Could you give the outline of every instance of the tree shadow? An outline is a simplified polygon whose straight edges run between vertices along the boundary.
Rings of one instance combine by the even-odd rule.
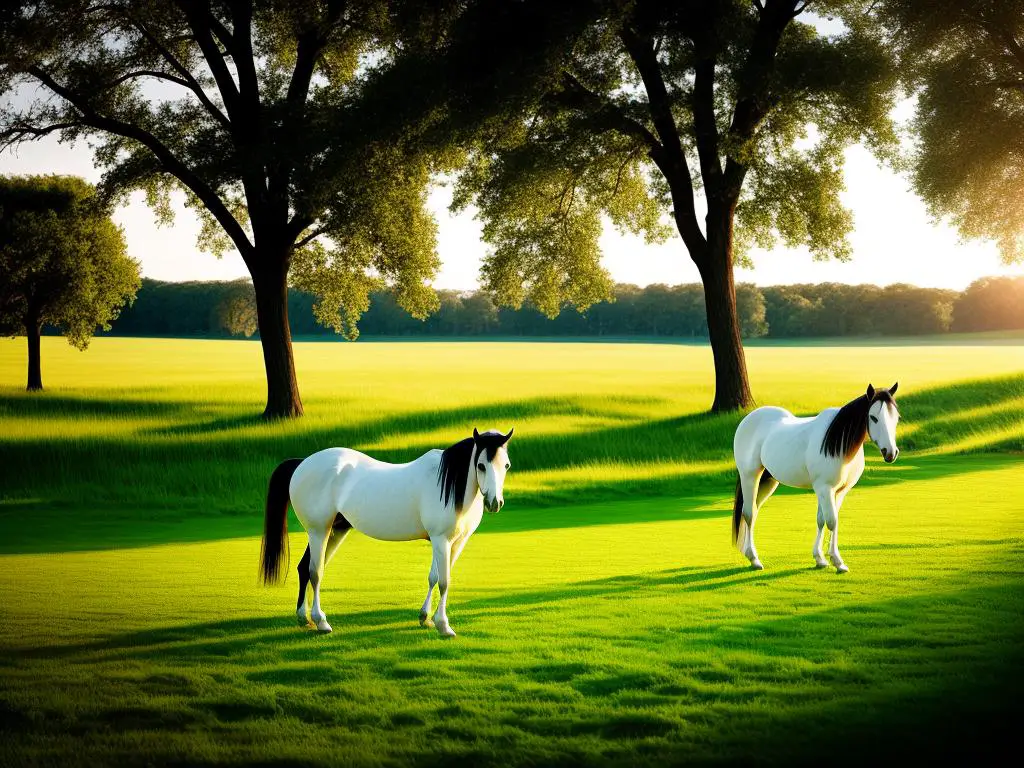
[[[742,414],[684,414],[648,421],[600,398],[564,396],[406,412],[349,425],[266,424],[249,415],[223,414],[197,422],[126,434],[81,436],[71,439],[7,438],[0,468],[0,552],[62,551],[258,535],[268,474],[285,457],[306,455],[337,444],[366,449],[382,461],[409,461],[433,446],[432,433],[451,429],[453,441],[468,434],[473,424],[513,424],[520,419],[584,415],[611,419],[611,424],[556,434],[517,433],[512,450],[516,471],[556,471],[590,463],[605,465],[644,463],[678,465],[681,471],[652,478],[588,478],[585,472],[563,485],[509,494],[510,507],[481,530],[494,532],[659,520],[708,518],[728,513],[734,489],[732,470],[693,470],[694,464],[731,466],[731,436]],[[870,453],[863,487],[981,471],[979,463],[942,456],[915,459],[911,446],[955,440],[949,421],[958,408],[997,408],[1023,396],[1024,376],[1009,376],[923,390],[899,399],[905,421],[917,427],[905,442],[901,462],[890,467]],[[117,421],[136,414],[177,417],[216,405],[152,400],[113,400],[57,395],[38,398],[0,394],[0,411],[58,419],[73,414]],[[397,434],[409,434],[404,447],[376,450],[374,443]],[[663,504],[638,504],[617,510],[601,504],[653,498],[672,499]],[[981,429],[990,422],[985,417],[953,427],[965,430]],[[993,457],[986,468],[1001,467],[1014,459]],[[626,399],[618,404],[650,403],[650,398]],[[1000,438],[998,444],[1013,448],[1018,440]],[[144,529],[137,524],[141,515],[152,521]],[[515,471],[506,489],[515,492]],[[558,514],[540,510],[560,506]]]
[[[77,663],[105,655],[121,658],[186,659],[196,660],[202,657],[230,657],[258,646],[302,648],[307,639],[324,636],[311,627],[298,627],[292,614],[273,617],[257,616],[226,620],[176,625],[112,634],[101,639],[81,643],[46,646],[7,647],[3,651],[11,662],[30,659],[74,658]],[[544,590],[508,591],[491,590],[492,594],[458,601],[450,610],[464,622],[540,606],[643,592],[664,587],[679,587],[681,591],[712,591],[784,579],[809,570],[802,568],[773,571],[754,571],[748,567],[708,568],[685,566],[657,572],[632,574],[575,582]],[[406,608],[382,609],[355,612],[335,611],[330,616],[338,642],[381,642],[387,638],[398,643],[423,637],[425,631],[418,623],[418,606]],[[431,629],[426,636],[434,637]]]
[[[327,638],[295,628],[289,618],[250,617],[117,633],[104,639],[54,648],[21,648],[5,654],[5,663],[34,684],[45,685],[51,670],[34,664],[50,659],[94,670],[98,705],[76,710],[72,735],[84,736],[115,722],[127,733],[153,735],[144,746],[179,728],[227,734],[227,729],[247,723],[258,729],[267,752],[258,758],[272,764],[282,732],[270,730],[271,723],[290,716],[330,734],[353,728],[435,745],[434,752],[409,755],[407,762],[426,765],[459,758],[467,741],[479,748],[481,764],[562,763],[581,740],[596,741],[606,764],[714,762],[812,763],[829,754],[835,763],[868,763],[999,754],[1015,737],[1013,714],[1024,672],[1024,598],[1019,579],[960,590],[940,583],[928,594],[877,600],[830,601],[767,619],[746,606],[727,613],[678,612],[679,625],[624,626],[587,634],[586,652],[576,655],[514,644],[518,624],[503,620],[507,614],[572,604],[585,615],[588,600],[598,611],[608,597],[642,600],[673,590],[734,589],[798,575],[802,568],[772,574],[741,569],[689,567],[578,582],[548,589],[485,595],[452,605],[467,634],[451,643],[415,626],[415,610],[390,609],[331,615],[337,631]],[[23,697],[0,702],[10,739],[37,738],[63,722],[58,711],[43,719]],[[386,761],[399,746],[385,738],[376,757]],[[379,697],[351,693],[381,690],[399,706],[384,705]],[[505,727],[481,729],[481,714]],[[455,737],[435,740],[438,727]],[[180,702],[177,710],[161,708],[167,700]]]
[[[126,417],[183,417],[195,412],[196,403],[188,401],[173,401],[142,398],[143,390],[134,390],[131,398],[102,398],[47,391],[27,393],[22,390],[5,389],[0,389],[0,417],[36,418],[57,420],[67,418],[93,418],[122,419]]]

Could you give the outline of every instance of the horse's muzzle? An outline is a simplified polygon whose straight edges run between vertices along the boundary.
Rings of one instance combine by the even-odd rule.
[[[884,449],[881,450],[883,458],[886,463],[891,463],[895,462],[899,454],[899,449],[897,448],[890,452]]]
[[[485,499],[485,510],[490,513],[494,514],[498,513],[504,504],[503,499]]]

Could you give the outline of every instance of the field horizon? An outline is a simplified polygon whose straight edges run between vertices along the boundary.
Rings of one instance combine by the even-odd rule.
[[[756,529],[765,572],[753,572],[728,542],[733,480],[730,439],[741,414],[710,415],[711,350],[699,345],[527,340],[296,344],[297,368],[307,416],[292,422],[260,422],[264,390],[258,341],[97,338],[83,355],[56,337],[43,338],[43,393],[24,393],[24,339],[0,340],[0,593],[0,764],[238,765],[631,764],[912,760],[993,757],[1014,740],[1011,714],[1024,673],[1024,527],[1016,494],[1024,464],[1024,339],[1002,334],[935,343],[756,344],[747,351],[757,401],[808,415],[899,379],[901,459],[887,466],[868,445],[867,472],[842,509],[839,528],[849,575],[813,569],[814,498],[806,492],[781,490],[764,508]],[[459,637],[449,642],[415,624],[429,565],[428,546],[349,538],[327,571],[323,600],[335,633],[320,636],[294,626],[295,566],[305,544],[297,520],[289,514],[291,571],[284,587],[261,588],[255,575],[267,477],[278,461],[335,445],[354,447],[387,461],[404,461],[467,436],[474,427],[516,428],[502,514],[486,517],[455,569],[448,612]]]

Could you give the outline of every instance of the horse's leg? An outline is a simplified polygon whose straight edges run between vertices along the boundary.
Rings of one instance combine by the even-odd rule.
[[[452,572],[456,563],[470,537],[471,533],[466,533],[461,536],[452,543],[451,566]]]
[[[421,608],[419,620],[422,627],[433,627],[434,625],[429,615],[434,587],[437,585],[438,579],[437,558],[432,553],[432,560],[428,578],[428,590],[423,604]]]
[[[828,563],[824,556],[822,549],[822,545],[824,534],[825,518],[820,498],[817,503],[817,516],[816,520],[817,528],[817,532],[812,550],[812,554],[816,563],[816,567],[822,569],[827,567]]]
[[[325,551],[325,559],[324,563],[325,569],[338,549],[352,529],[351,524],[345,519],[343,515],[338,514],[332,526]]]
[[[310,549],[308,545],[297,567],[299,582],[296,614],[299,625],[304,626],[308,625],[309,621],[306,610],[306,604],[307,586],[309,582],[309,573]]]
[[[764,471],[764,467],[759,467],[754,473],[740,473],[741,490],[743,499],[742,517],[746,527],[742,549],[743,553],[750,561],[752,567],[756,570],[762,570],[763,566],[759,560],[754,542],[754,526],[757,510],[757,494],[759,481]]]
[[[321,608],[320,599],[320,590],[323,578],[326,561],[325,553],[330,530],[325,531],[309,531],[309,549],[310,553],[309,574],[310,583],[313,589],[313,596],[310,616],[317,629],[323,632],[331,632],[332,628]]]
[[[849,570],[840,556],[838,548],[838,524],[839,508],[837,502],[835,489],[830,486],[824,486],[815,487],[824,521],[830,532],[829,556],[838,573],[844,573]]]
[[[433,554],[437,572],[439,593],[440,597],[438,607],[434,615],[434,623],[439,633],[446,637],[454,637],[456,633],[451,629],[446,612],[446,608],[451,568],[451,562],[452,542],[446,538],[439,537],[432,540]]]
[[[428,591],[420,612],[420,625],[424,627],[435,627],[434,622],[430,619],[429,614],[431,606],[433,590],[437,584],[439,578],[436,557],[433,557],[428,578]],[[464,535],[452,542],[450,571],[452,570],[469,537],[468,535]]]
[[[852,486],[845,486],[836,492],[835,497],[835,527],[832,531],[830,539],[830,557],[838,572],[845,573],[849,571],[849,567],[845,563],[839,552],[838,545],[838,526],[839,512],[846,496]]]

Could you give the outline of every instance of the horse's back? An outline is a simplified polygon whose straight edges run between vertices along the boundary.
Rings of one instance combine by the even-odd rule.
[[[292,504],[304,525],[330,525],[336,515],[341,513],[352,527],[370,537],[385,540],[408,540],[426,537],[420,515],[426,487],[435,485],[430,482],[430,468],[437,463],[432,451],[409,463],[395,464],[380,461],[353,449],[331,448],[312,455],[298,467],[292,481]]]
[[[737,429],[734,445],[737,467],[740,472],[754,472],[763,467],[782,484],[793,487],[809,487],[811,480],[807,461],[808,445],[813,441],[819,417],[797,417],[784,408],[767,406],[755,410],[743,420]]]
[[[734,437],[734,454],[737,466],[742,471],[753,471],[761,466],[761,449],[764,441],[773,428],[789,419],[794,418],[792,413],[783,408],[772,406],[763,406],[752,411],[743,418],[737,428]]]

